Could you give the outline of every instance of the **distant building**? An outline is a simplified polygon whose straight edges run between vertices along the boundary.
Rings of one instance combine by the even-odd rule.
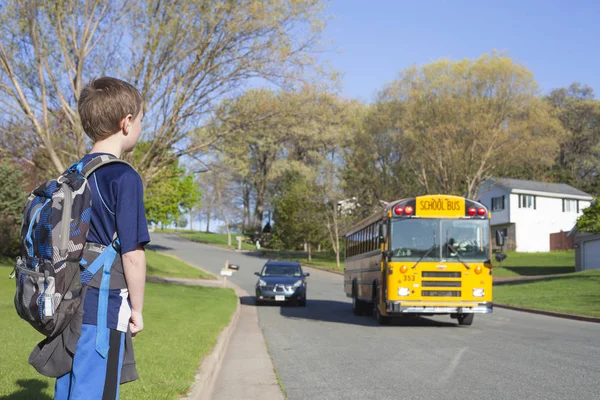
[[[545,252],[550,251],[550,235],[555,233],[571,231],[582,211],[591,204],[592,196],[569,185],[558,183],[552,183],[502,178],[504,179],[490,179],[482,187],[478,193],[477,199],[487,206],[491,212],[492,236],[497,229],[502,231],[505,237],[506,249],[524,252]]]

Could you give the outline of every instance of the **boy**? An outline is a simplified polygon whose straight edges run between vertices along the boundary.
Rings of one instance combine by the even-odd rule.
[[[96,351],[99,292],[98,286],[102,272],[91,277],[83,301],[83,323],[80,337],[77,343],[71,372],[57,379],[55,387],[55,399],[118,399],[120,383],[137,379],[130,340],[143,329],[142,311],[143,307],[146,270],[144,247],[150,241],[143,202],[143,185],[140,177],[134,169],[124,163],[111,163],[94,171],[88,180],[92,193],[92,212],[84,259],[88,260],[87,254],[99,253],[106,246],[114,245],[120,249],[110,271],[110,285],[106,323],[110,329],[108,355],[103,357]],[[120,158],[123,153],[133,150],[141,134],[141,122],[143,115],[141,94],[131,85],[116,78],[104,77],[92,81],[82,90],[78,104],[78,110],[84,130],[93,142],[92,151],[81,159],[85,163],[99,156]],[[124,357],[131,361],[123,364]],[[119,238],[119,243],[113,240]]]

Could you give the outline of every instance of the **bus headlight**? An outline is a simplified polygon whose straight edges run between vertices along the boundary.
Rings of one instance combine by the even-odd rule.
[[[408,296],[410,294],[410,290],[409,288],[401,287],[398,290],[398,296]]]
[[[472,292],[474,298],[475,297],[484,297],[485,295],[485,290],[482,288],[474,288]]]

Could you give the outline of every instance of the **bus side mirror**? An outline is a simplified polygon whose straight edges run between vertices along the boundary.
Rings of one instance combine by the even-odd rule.
[[[379,245],[384,244],[386,240],[387,236],[387,224],[383,223],[380,223],[379,226]]]
[[[496,245],[499,247],[503,247],[504,245],[504,236],[501,230],[496,230],[495,234],[496,240]]]

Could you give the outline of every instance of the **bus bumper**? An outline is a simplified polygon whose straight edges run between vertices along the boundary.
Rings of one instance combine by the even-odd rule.
[[[388,301],[387,304],[386,310],[388,314],[406,314],[410,313],[421,314],[450,314],[473,313],[493,313],[493,302],[469,303],[449,304],[437,303],[433,304],[413,301]]]

